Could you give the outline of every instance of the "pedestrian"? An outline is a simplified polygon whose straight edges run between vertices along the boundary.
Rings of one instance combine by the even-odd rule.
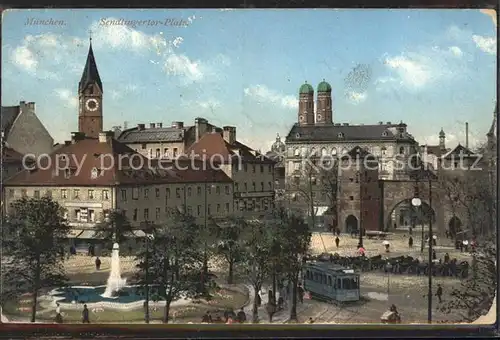
[[[82,313],[82,323],[90,323],[89,318],[89,311],[86,304],[84,304],[84,307]]]
[[[434,250],[432,250],[432,260],[436,260],[437,258],[436,251]]]
[[[266,310],[267,312],[269,317],[269,321],[270,323],[272,322],[272,318],[276,310],[274,303],[271,299],[266,306]]]
[[[202,323],[212,323],[212,319],[211,315],[209,311],[208,311],[203,315],[202,319]]]
[[[450,234],[448,230],[445,230],[445,237],[448,239],[450,236]]]
[[[92,243],[90,246],[90,256],[93,257],[95,256],[95,247]]]
[[[338,236],[335,238],[335,243],[337,248],[339,248],[339,244],[340,240]]]
[[[298,285],[298,286],[297,290],[300,303],[303,303],[304,295],[304,289],[301,284],[300,282]]]
[[[412,236],[413,229],[411,228],[413,227],[409,227],[409,235]]]
[[[469,244],[468,240],[464,240],[463,243],[465,252],[469,251],[468,250]]]
[[[242,309],[238,312],[237,317],[237,319],[239,323],[245,323],[246,321],[246,313],[245,313],[243,308],[240,308]]]
[[[340,228],[338,228],[336,229],[337,235],[338,236],[340,236],[341,232]]]
[[[413,240],[412,236],[410,236],[408,242],[409,248],[412,248],[413,246]]]
[[[459,242],[461,241],[457,241],[457,242],[459,245],[460,252],[463,252],[464,250],[464,242],[466,241]]]
[[[89,242],[88,244],[88,249],[87,256],[91,256],[91,246]]]
[[[443,302],[442,301],[442,296],[443,292],[441,284],[438,284],[438,287],[436,293],[437,298],[438,296],[439,303]]]
[[[230,316],[229,316],[226,322],[226,324],[233,324],[233,318]]]
[[[437,246],[437,237],[438,236],[434,235],[432,237],[433,246]]]
[[[98,256],[95,261],[96,270],[99,271],[101,266],[101,261]]]
[[[59,324],[63,323],[63,319],[61,314],[59,313],[57,313],[55,318],[55,322]]]
[[[447,264],[449,263],[450,259],[450,257],[448,253],[445,253],[444,258],[444,263]]]
[[[58,303],[56,303],[56,314],[60,314],[61,313],[60,304]]]

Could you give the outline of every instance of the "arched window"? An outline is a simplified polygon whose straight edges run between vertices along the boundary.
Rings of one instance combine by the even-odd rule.
[[[338,132],[338,137],[341,138],[345,137],[344,136],[344,135],[341,131],[339,134]]]
[[[316,156],[316,150],[313,146],[313,148],[311,148],[310,152],[310,156]]]
[[[334,155],[338,154],[337,153],[337,149],[335,147],[333,148],[332,149],[331,154]]]
[[[321,154],[322,156],[326,156],[328,153],[327,154],[327,149],[326,148],[322,148],[321,150]]]
[[[300,156],[300,148],[296,147],[298,148],[295,148],[294,152],[294,156]]]
[[[399,150],[399,154],[404,154],[405,152],[405,148],[404,147],[400,147]]]

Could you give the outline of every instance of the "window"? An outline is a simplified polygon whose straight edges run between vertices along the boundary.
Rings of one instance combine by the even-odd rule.
[[[207,214],[210,215],[211,213],[211,204],[208,204],[207,207]]]
[[[264,166],[262,165],[260,165],[260,172],[263,173],[264,171]]]
[[[344,136],[344,135],[341,131],[339,134],[338,132],[338,137],[341,138],[345,137]]]
[[[164,152],[163,155],[164,153],[164,157],[168,157],[168,148],[164,148]]]
[[[226,185],[225,188],[225,193],[226,195],[230,194],[230,189],[228,185]]]
[[[141,146],[142,149],[146,149],[147,148],[147,144],[143,143]]]
[[[197,208],[197,216],[200,216],[201,214],[201,205],[198,205]]]
[[[139,196],[139,188],[135,187],[136,188],[132,188],[132,198],[133,200],[137,200]]]
[[[228,212],[229,212],[230,207],[229,203],[226,203],[225,206],[225,211]]]
[[[95,220],[95,214],[94,210],[89,209],[88,212],[88,220],[86,221],[90,222],[94,222]]]
[[[264,191],[264,182],[261,182],[261,191]]]
[[[173,148],[173,157],[177,157],[178,153],[178,148]]]
[[[126,201],[127,199],[127,194],[126,196],[127,192],[126,189],[122,189],[121,192],[121,197],[122,201]]]
[[[187,208],[187,214],[191,216],[192,216],[192,208],[193,207],[189,206]]]
[[[181,197],[180,192],[180,188],[176,188],[176,198],[180,198]]]
[[[404,154],[405,150],[404,147],[400,147],[399,152],[400,154]]]
[[[252,182],[252,191],[256,191],[256,186],[255,182]]]
[[[155,188],[155,192],[156,198],[159,198],[160,196],[160,188]]]
[[[46,193],[46,197],[47,197],[51,198],[52,196],[52,190],[47,190]]]
[[[246,164],[244,164],[244,170],[246,173],[248,169],[248,165]]]
[[[201,191],[202,191],[200,186],[198,186],[197,189],[197,194],[198,196],[201,195]]]
[[[349,178],[350,182],[353,182],[354,180],[354,178]]]
[[[216,194],[220,195],[220,186],[216,186]]]
[[[9,198],[13,198],[15,194],[15,190],[11,189],[9,191]]]
[[[144,210],[144,220],[147,221],[149,220],[149,210],[150,209],[146,208]]]
[[[61,189],[61,198],[66,199],[67,197],[67,190],[65,189]],[[92,190],[89,190],[89,198],[93,198],[94,197],[90,197],[90,191]]]
[[[268,172],[271,173],[272,171],[272,165],[268,165]]]
[[[171,195],[169,194],[171,194],[170,189],[171,188],[166,188],[166,197],[169,198],[170,198]]]
[[[268,182],[269,190],[272,190],[272,182]]]
[[[39,190],[35,190],[34,193],[34,198],[40,198],[40,191]]]
[[[234,183],[234,188],[235,192],[236,192],[240,191],[238,190],[239,188],[239,184],[238,183]]]
[[[160,215],[161,211],[160,208],[156,208],[155,214],[156,216],[156,220],[159,220],[160,219]]]
[[[158,147],[156,150],[156,158],[160,158],[161,156],[161,151]]]
[[[247,183],[244,183],[244,191],[247,192],[248,190]]]
[[[220,204],[217,204],[216,208],[216,212],[219,213],[220,213],[220,207],[221,209]]]
[[[211,185],[206,187],[206,192],[209,194],[213,193],[212,192],[212,186]]]
[[[192,192],[192,188],[189,187],[187,191],[187,195],[190,196],[191,196]]]
[[[102,196],[103,200],[108,200],[109,198],[109,194],[108,190],[103,190],[102,192]]]
[[[94,199],[94,190],[90,189],[88,191],[88,198],[90,199]]]
[[[147,199],[148,199],[149,195],[149,189],[145,188],[144,191],[144,198]]]
[[[133,212],[133,221],[137,221],[137,217],[138,209],[134,209]]]
[[[256,166],[254,165],[252,165],[252,172],[255,173],[256,171]]]
[[[353,196],[349,196],[349,198],[352,202],[354,199],[354,197]]]

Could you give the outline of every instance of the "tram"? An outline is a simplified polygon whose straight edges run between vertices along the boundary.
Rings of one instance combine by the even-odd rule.
[[[312,262],[305,264],[302,271],[303,275],[304,289],[311,294],[311,297],[320,300],[342,302],[360,301],[360,279],[359,274],[355,273],[353,269],[348,269],[341,266],[325,262]]]

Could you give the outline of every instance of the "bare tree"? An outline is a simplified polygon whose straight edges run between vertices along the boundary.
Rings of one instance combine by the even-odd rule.
[[[329,204],[329,213],[334,216],[334,220],[338,222],[337,209],[338,196],[339,176],[339,166],[337,158],[330,157],[326,159],[322,157],[321,162],[319,169],[320,183],[320,189],[322,194],[326,199]]]

